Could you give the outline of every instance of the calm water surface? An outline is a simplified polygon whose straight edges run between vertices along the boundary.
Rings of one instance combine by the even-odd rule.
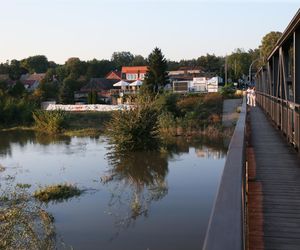
[[[172,249],[201,249],[210,213],[225,161],[226,153],[220,142],[210,143],[198,141],[189,142],[181,138],[172,143],[164,153],[135,153],[125,156],[117,156],[113,154],[108,154],[108,141],[106,137],[92,138],[49,137],[31,132],[6,132],[0,134],[0,164],[6,168],[1,177],[12,175],[16,176],[16,183],[25,183],[32,184],[31,191],[35,190],[41,185],[64,183],[74,183],[86,191],[79,197],[57,203],[49,203],[46,208],[54,217],[57,233],[67,245],[71,246],[75,249],[102,249],[106,250],[115,249],[125,250],[160,249],[165,250]]]

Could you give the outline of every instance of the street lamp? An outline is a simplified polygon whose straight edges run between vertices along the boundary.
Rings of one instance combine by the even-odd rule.
[[[259,60],[261,59],[259,58],[258,58],[253,61],[252,62],[249,67],[249,83],[251,83],[251,73],[252,65]]]

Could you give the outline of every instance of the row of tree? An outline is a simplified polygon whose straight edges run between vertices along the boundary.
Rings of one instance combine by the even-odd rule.
[[[70,58],[62,65],[60,65],[48,60],[45,56],[41,55],[29,57],[20,61],[16,60],[0,64],[0,74],[8,74],[12,80],[18,80],[23,73],[42,73],[46,72],[46,75],[39,87],[34,93],[35,99],[41,101],[49,99],[55,99],[62,103],[72,103],[74,100],[74,91],[78,90],[89,81],[90,78],[97,77],[103,77],[112,70],[120,70],[122,66],[138,66],[149,65],[149,70],[145,82],[145,89],[149,87],[148,91],[158,92],[161,84],[166,82],[166,76],[165,72],[168,70],[176,70],[182,67],[190,67],[192,68],[201,67],[203,71],[213,75],[218,75],[224,78],[225,72],[225,68],[227,68],[227,77],[233,81],[237,81],[244,78],[248,75],[249,66],[254,60],[261,59],[253,66],[253,70],[262,65],[277,41],[281,34],[280,32],[269,32],[262,40],[260,47],[256,49],[246,51],[242,49],[237,49],[226,57],[212,55],[208,54],[204,56],[201,56],[196,59],[176,61],[166,60],[159,48],[155,48],[147,59],[140,55],[134,55],[129,52],[114,52],[110,60],[100,60],[94,59],[90,61],[83,61],[76,57]],[[11,94],[18,95],[22,92],[18,82],[17,89],[16,87]]]
[[[32,56],[21,60],[12,60],[0,64],[0,74],[8,74],[12,80],[18,80],[23,73],[43,73],[47,72],[47,81],[51,81],[55,75],[57,80],[63,81],[67,77],[71,76],[73,79],[77,79],[81,76],[85,76],[86,80],[93,77],[104,77],[110,70],[120,70],[122,66],[143,66],[149,63],[148,59],[140,55],[134,55],[130,52],[122,51],[124,52],[114,52],[112,55],[111,60],[99,60],[95,59],[88,61],[83,61],[76,57],[68,59],[64,65],[59,65],[52,61],[48,61],[47,57],[43,55]],[[242,49],[237,49],[227,57],[228,71],[228,77],[236,80],[240,78],[243,74],[247,74],[247,71],[252,61],[258,58],[261,58],[261,62],[256,65],[260,65],[263,63],[278,39],[282,34],[279,32],[271,32],[264,36],[260,46],[256,49],[246,51]],[[225,74],[225,57],[208,54],[207,55],[198,57],[197,59],[174,61],[166,60],[167,70],[176,70],[182,67],[200,67],[206,72],[222,76]]]

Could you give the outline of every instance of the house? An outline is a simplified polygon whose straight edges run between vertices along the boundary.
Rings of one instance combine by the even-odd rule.
[[[107,79],[121,80],[122,75],[121,71],[115,70],[114,71],[110,71],[105,77]]]
[[[205,73],[201,67],[181,67],[177,70],[173,71],[168,71],[168,76],[171,82],[174,81],[187,80],[191,80],[195,77],[199,77],[204,76]]]
[[[40,82],[44,79],[46,74],[44,73],[36,73],[30,74],[29,73],[21,75],[20,80],[23,84],[26,90],[31,92],[32,91],[33,91],[39,86]]]
[[[195,77],[191,80],[176,80],[172,82],[173,90],[175,92],[181,93],[194,92],[218,92],[219,86],[223,81],[224,80],[220,77],[218,76],[210,78],[206,77]]]
[[[138,80],[144,80],[147,70],[148,72],[148,67],[146,66],[123,66],[122,69],[121,74],[121,78],[126,81],[132,82]]]
[[[74,98],[75,102],[82,102],[87,103],[88,101],[88,94],[91,92],[96,91],[97,93],[98,100],[102,102],[109,103],[111,102],[111,89],[114,89],[113,84],[114,84],[120,80],[116,79],[96,78],[91,78],[88,84],[87,84],[80,89],[80,91],[76,91],[74,94]]]
[[[27,91],[32,92],[39,86],[39,81],[33,80],[25,80],[22,82],[24,86]]]
[[[213,77],[207,81],[207,92],[218,92],[219,86],[222,82],[223,84],[223,79],[221,77],[217,76],[215,77]]]
[[[207,78],[205,77],[195,77],[194,79],[193,77],[193,82],[192,87],[195,92],[206,92],[207,90]]]

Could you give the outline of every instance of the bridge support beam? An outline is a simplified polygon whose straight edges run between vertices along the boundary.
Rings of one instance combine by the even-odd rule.
[[[294,35],[294,75],[294,102],[298,104],[300,104],[300,30],[299,28],[295,30]]]

